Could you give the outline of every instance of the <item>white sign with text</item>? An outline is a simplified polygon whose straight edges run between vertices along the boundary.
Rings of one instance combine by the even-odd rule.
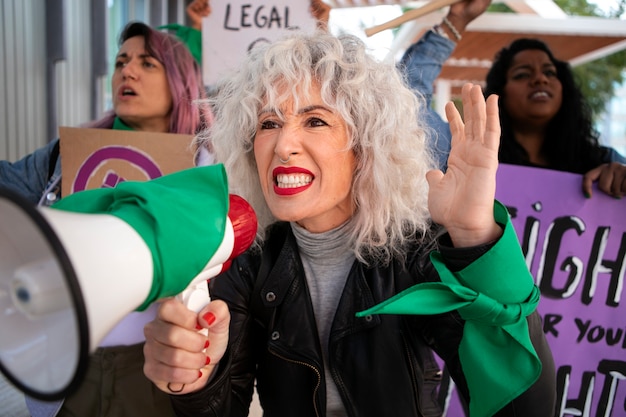
[[[307,31],[315,30],[316,22],[309,10],[310,0],[272,0],[268,1],[254,0],[230,0],[212,2],[210,15],[203,19],[202,30],[203,80],[205,85],[209,86],[214,85],[219,78],[226,70],[236,67],[248,51],[259,42],[268,42],[276,39],[288,30],[299,29]]]

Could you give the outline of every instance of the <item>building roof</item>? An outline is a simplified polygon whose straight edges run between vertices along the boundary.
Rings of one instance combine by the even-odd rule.
[[[469,24],[462,38],[450,59],[444,65],[440,78],[450,81],[452,87],[459,86],[468,81],[482,83],[494,56],[500,49],[518,37],[535,37],[541,39],[547,43],[557,58],[567,61],[574,66],[606,56],[626,48],[626,20],[579,16],[568,16],[551,0],[494,0],[494,4],[498,2],[507,4],[516,13],[485,13]],[[403,24],[400,28],[389,53],[398,56],[412,43],[435,24],[440,23],[445,14],[443,10],[438,10]],[[398,0],[324,0],[333,7],[365,7],[374,5],[391,4],[414,7],[420,7],[430,3],[425,1],[413,2]]]

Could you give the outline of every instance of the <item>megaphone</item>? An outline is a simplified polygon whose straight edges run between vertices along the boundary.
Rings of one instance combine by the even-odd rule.
[[[228,194],[223,165],[193,168],[145,182],[119,184],[115,189],[82,191],[64,198],[52,207],[36,207],[13,192],[0,189],[0,370],[9,381],[28,396],[45,401],[65,398],[79,386],[85,374],[90,354],[111,329],[130,312],[143,309],[160,298],[179,295],[190,308],[198,310],[208,302],[208,279],[219,274],[230,264],[230,260],[247,250],[256,235],[257,223],[254,211],[243,198]]]

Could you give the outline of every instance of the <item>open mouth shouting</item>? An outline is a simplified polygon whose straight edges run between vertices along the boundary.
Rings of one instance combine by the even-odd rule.
[[[131,88],[127,86],[122,86],[119,90],[119,96],[121,97],[136,96],[137,94],[134,89]]]

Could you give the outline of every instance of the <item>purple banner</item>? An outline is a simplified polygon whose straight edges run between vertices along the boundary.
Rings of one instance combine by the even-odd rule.
[[[582,192],[582,176],[550,170],[501,164],[498,173],[496,198],[508,207],[529,267],[542,294],[538,310],[543,319],[545,333],[553,353],[557,370],[557,416],[613,417],[626,416],[626,310],[626,303],[623,299],[626,264],[626,198],[616,200],[595,188],[591,199],[586,199]],[[455,393],[449,389],[447,417],[464,416]]]

